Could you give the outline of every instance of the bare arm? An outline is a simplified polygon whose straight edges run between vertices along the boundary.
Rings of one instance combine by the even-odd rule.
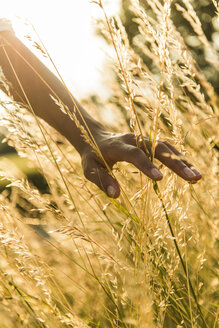
[[[65,87],[59,79],[10,31],[5,31],[0,33],[4,37],[6,46],[0,48],[0,64],[7,79],[11,85],[11,92],[15,100],[23,102],[27,104],[27,98],[36,115],[43,119],[57,130],[72,143],[80,154],[86,144],[81,136],[81,132],[70,118],[60,110],[51,97],[50,94],[56,95],[72,112],[74,109],[74,104],[72,100],[73,96],[69,94]],[[104,130],[104,127],[90,116],[74,98],[74,100],[83,117],[83,121],[80,115],[76,112],[77,118],[84,127],[84,120],[93,135],[99,131]]]
[[[150,160],[145,152],[143,144],[139,147],[136,146],[135,138],[133,134],[117,134],[109,132],[98,122],[91,117],[79,103],[75,100],[82,116],[82,118],[76,110],[76,115],[81,125],[92,133],[104,159],[104,161],[92,151],[92,148],[85,142],[80,130],[68,115],[64,114],[53,101],[50,96],[52,90],[64,104],[68,107],[70,111],[74,111],[74,105],[71,96],[58,78],[47,68],[10,31],[4,31],[0,33],[6,42],[6,46],[0,48],[0,64],[6,77],[12,86],[11,92],[16,100],[27,103],[27,98],[36,115],[43,119],[69,140],[79,153],[82,159],[82,164],[86,178],[94,183],[111,197],[118,197],[120,192],[119,184],[109,173],[105,164],[111,168],[117,161],[126,161],[134,165],[151,179],[156,180],[162,179],[162,174]],[[167,143],[163,142],[159,142],[155,151],[155,157],[184,179],[194,183],[200,179],[201,175],[191,164],[186,161],[181,159],[181,155],[174,147]],[[146,146],[150,151],[150,144],[149,139],[145,137]]]

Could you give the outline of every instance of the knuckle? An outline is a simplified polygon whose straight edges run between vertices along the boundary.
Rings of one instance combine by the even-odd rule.
[[[118,138],[121,144],[122,142],[123,146],[124,144],[128,144],[131,145],[136,146],[136,136],[132,133],[125,133],[123,134]]]
[[[135,147],[129,150],[129,151],[132,156],[138,158],[139,156],[139,158],[143,156],[141,155],[143,155],[141,150],[139,148]]]
[[[126,143],[131,143],[135,142],[135,137],[133,133],[128,133],[124,134],[121,138],[123,142],[124,141]]]
[[[164,152],[167,150],[165,143],[161,141],[158,141],[157,145],[156,146],[155,152],[155,156]]]
[[[97,170],[94,168],[88,168],[90,167],[86,168],[84,171],[84,174],[85,178],[91,181],[92,182],[94,181]]]

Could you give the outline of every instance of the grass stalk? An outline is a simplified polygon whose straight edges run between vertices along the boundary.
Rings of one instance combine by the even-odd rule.
[[[153,185],[155,193],[156,193],[158,197],[161,202],[163,210],[164,211],[166,220],[168,224],[169,229],[173,238],[174,245],[175,247],[181,263],[184,273],[186,277],[188,276],[189,287],[190,287],[192,294],[201,318],[203,325],[204,328],[208,328],[208,326],[203,315],[202,311],[200,306],[195,292],[190,278],[187,274],[187,270],[177,242],[171,223],[171,219],[170,219],[164,204],[161,193],[159,189],[158,185],[156,181],[154,181]]]

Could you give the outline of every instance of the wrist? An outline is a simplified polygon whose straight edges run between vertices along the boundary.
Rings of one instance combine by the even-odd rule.
[[[100,143],[104,140],[109,133],[100,123],[96,121],[93,121],[88,123],[86,128],[82,127],[82,129],[80,129],[80,136],[78,139],[79,147],[75,147],[75,142],[71,142],[73,146],[77,149],[81,157],[86,153],[91,151],[97,147],[99,147]]]
[[[64,121],[66,121],[61,124],[64,129],[65,130],[61,132],[77,150],[81,156],[88,151],[91,151],[93,145],[98,145],[105,137],[109,133],[102,124],[94,119],[79,105],[80,115],[77,111],[75,117],[70,117],[65,114]]]

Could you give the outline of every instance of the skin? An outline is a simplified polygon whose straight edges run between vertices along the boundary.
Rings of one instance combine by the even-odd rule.
[[[73,99],[62,82],[34,55],[24,45],[11,31],[2,31],[0,34],[4,41],[5,46],[0,48],[0,64],[7,79],[10,83],[11,92],[15,100],[30,105],[37,116],[43,119],[68,139],[80,154],[85,177],[95,184],[109,196],[115,198],[119,196],[120,192],[119,183],[110,173],[108,168],[112,169],[115,164],[123,161],[131,163],[138,169],[150,178],[157,181],[162,179],[163,175],[159,170],[150,160],[145,149],[144,144],[146,145],[148,151],[150,151],[150,143],[147,137],[137,147],[135,135],[129,133],[125,134],[108,132],[104,126],[91,117],[74,97],[75,102],[80,111],[81,115],[76,111],[76,116],[81,125],[92,135],[102,155],[102,159],[83,138],[80,130],[68,115],[62,112],[58,106],[50,97],[52,93],[58,96],[59,100],[68,107],[70,111],[74,112]],[[183,159],[183,157],[173,146],[166,142],[159,141],[155,150],[155,157],[161,162],[186,181],[194,183],[201,179],[201,173],[190,163]],[[9,58],[14,70],[10,67]],[[14,71],[16,72],[17,76],[15,76]]]

